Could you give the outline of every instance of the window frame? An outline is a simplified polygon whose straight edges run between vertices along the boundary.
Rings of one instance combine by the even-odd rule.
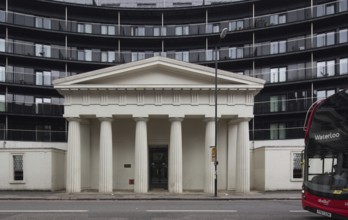
[[[284,123],[270,123],[270,140],[285,140],[286,138],[286,124]]]
[[[325,61],[317,61],[316,64],[316,77],[318,78],[331,77],[336,75],[336,67],[335,60],[327,60]],[[325,70],[323,72],[319,71],[321,70]]]
[[[15,152],[17,153],[11,153],[10,156],[10,174],[11,172],[10,179],[10,183],[13,184],[24,184],[25,182],[25,154],[23,153],[19,153]],[[15,161],[14,161],[16,156],[21,156],[22,160],[22,179],[20,180],[16,180],[15,177]]]
[[[270,83],[279,83],[286,82],[287,80],[287,67],[276,67],[274,68],[270,68]]]
[[[291,151],[290,154],[290,181],[293,182],[302,182],[304,178],[304,168],[302,164],[302,152],[298,151]],[[301,172],[301,177],[299,178],[295,178],[294,176],[295,164],[295,154],[300,156],[299,160],[300,160]]]
[[[348,59],[347,57],[345,58],[340,58],[339,63],[339,75],[344,75],[348,74]],[[342,73],[343,68],[345,70],[346,71]]]

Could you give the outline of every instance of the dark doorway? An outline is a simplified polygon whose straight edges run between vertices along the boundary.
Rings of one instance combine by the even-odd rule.
[[[149,166],[150,172],[149,185],[150,189],[160,188],[164,189],[168,189],[168,148],[167,146],[161,147],[163,146],[159,147],[150,147],[149,150]]]

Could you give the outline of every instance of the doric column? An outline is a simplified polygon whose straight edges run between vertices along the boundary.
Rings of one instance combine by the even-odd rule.
[[[212,152],[211,146],[215,146],[215,119],[213,118],[210,118],[206,119],[205,140],[205,181],[204,192],[209,193],[214,193],[214,178],[215,172],[214,163],[212,160],[212,155],[211,150]]]
[[[81,138],[80,123],[80,119],[78,118],[66,118],[69,122],[67,156],[67,161],[66,184],[66,190],[68,193],[72,193],[81,192]]]
[[[135,177],[134,188],[134,192],[139,193],[146,193],[148,190],[148,152],[147,129],[147,118],[135,118],[136,123],[135,140],[135,174],[134,179]]]
[[[237,150],[237,154],[236,152],[237,160],[236,181],[236,192],[238,192],[245,193],[250,192],[250,159],[249,138],[249,126],[248,119],[243,119],[245,120],[240,121],[238,125],[238,129]]]
[[[171,123],[170,135],[169,156],[169,192],[176,193],[182,193],[183,188],[182,183],[183,181],[182,172],[182,118],[172,118],[170,119]]]
[[[227,190],[233,190],[235,189],[236,177],[236,153],[237,143],[238,125],[235,121],[230,121],[228,124],[228,140],[227,159]]]
[[[104,193],[109,193],[113,191],[113,157],[112,150],[113,146],[112,141],[112,118],[99,118],[100,122],[101,122],[100,127],[100,148],[99,171],[99,192]]]

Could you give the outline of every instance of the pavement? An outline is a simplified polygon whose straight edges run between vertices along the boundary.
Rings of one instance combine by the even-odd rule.
[[[301,200],[301,190],[289,191],[272,191],[266,192],[252,191],[248,193],[238,193],[231,191],[227,191],[221,192],[220,190],[216,198],[213,194],[209,194],[202,192],[190,191],[186,191],[180,194],[174,194],[167,191],[150,191],[147,193],[141,194],[130,191],[115,191],[112,193],[105,194],[91,191],[84,191],[80,193],[67,193],[64,191],[53,192],[49,191],[18,191],[15,190],[11,191],[0,191],[0,200]]]

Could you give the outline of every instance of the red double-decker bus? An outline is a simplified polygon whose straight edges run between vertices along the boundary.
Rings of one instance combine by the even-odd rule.
[[[306,121],[305,148],[303,156],[304,162],[304,179],[302,199],[302,204],[304,209],[324,216],[336,219],[348,219],[348,89],[345,89],[325,99],[319,101],[312,106],[308,112]]]

